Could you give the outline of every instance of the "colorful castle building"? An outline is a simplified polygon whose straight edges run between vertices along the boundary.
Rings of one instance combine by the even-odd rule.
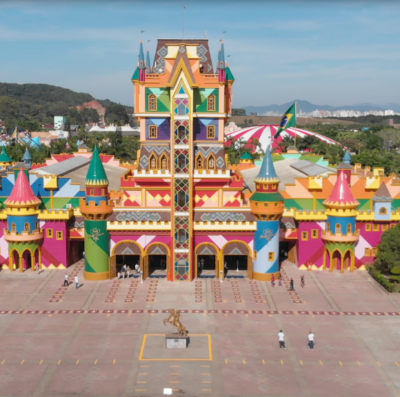
[[[32,156],[26,151],[22,163],[15,163],[4,147],[0,155],[0,263],[4,269],[24,271],[38,266],[53,269],[66,269],[85,254],[85,279],[102,280],[115,277],[122,265],[140,265],[144,277],[166,277],[171,281],[190,281],[198,277],[222,277],[226,266],[230,275],[266,280],[279,274],[280,262],[286,257],[300,268],[342,272],[363,269],[375,258],[382,233],[400,221],[400,181],[396,175],[384,176],[384,170],[351,165],[351,156],[347,152],[342,163],[335,169],[327,168],[325,162],[310,155],[305,158],[294,149],[289,154],[274,156],[267,149],[260,168],[249,155],[244,155],[237,166],[229,165],[224,148],[224,127],[231,114],[234,77],[225,60],[223,42],[214,68],[207,39],[192,40],[159,39],[153,64],[140,46],[138,66],[133,75],[135,113],[140,123],[140,147],[135,164],[123,164],[113,156],[100,154],[96,147],[92,152],[83,144],[76,153],[55,155],[44,164],[32,164]],[[288,173],[294,171],[293,183],[285,183]]]

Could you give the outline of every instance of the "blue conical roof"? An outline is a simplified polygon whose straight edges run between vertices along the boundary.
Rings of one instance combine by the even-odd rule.
[[[151,64],[150,59],[149,50],[147,50],[146,59],[146,73],[151,73]]]
[[[349,151],[347,149],[342,160],[345,163],[350,164],[352,159],[352,158]]]
[[[26,160],[32,160],[32,157],[27,147],[26,150],[22,159],[23,161]]]
[[[224,49],[224,45],[223,40],[221,44],[220,58],[220,62],[219,69],[225,69],[226,65],[225,67],[225,58]]]
[[[145,69],[146,65],[145,66],[145,61],[143,48],[143,44],[141,41],[140,45],[139,56],[139,66],[138,64],[139,69]]]
[[[255,182],[264,183],[279,183],[279,179],[276,173],[273,162],[269,146],[265,153],[264,159],[259,173],[257,177],[255,178]]]

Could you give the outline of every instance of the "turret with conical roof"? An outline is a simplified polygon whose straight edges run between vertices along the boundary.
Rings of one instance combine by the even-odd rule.
[[[146,74],[148,74],[152,73],[152,69],[150,59],[149,49],[147,49],[146,58]]]
[[[352,158],[348,150],[347,149],[342,159],[342,161],[337,168],[337,170],[342,170],[342,171],[345,175],[349,185],[351,184],[351,176],[353,169],[353,168],[350,163],[351,163]]]
[[[225,82],[226,80],[226,67],[225,60],[224,47],[224,43],[222,40],[221,45],[221,49],[219,55],[218,66],[219,82]]]
[[[22,160],[30,169],[32,165],[32,158],[31,154],[28,149],[27,147],[24,154]]]
[[[85,219],[85,279],[92,280],[104,280],[109,278],[109,251],[110,237],[106,220],[113,211],[113,204],[109,199],[108,188],[109,182],[97,148],[95,146],[86,178],[86,198],[81,200],[80,211]]]
[[[276,173],[270,150],[268,147],[259,173],[255,179],[256,191],[250,198],[251,212],[257,217],[257,229],[254,240],[255,258],[254,265],[253,278],[263,281],[269,281],[273,274],[276,278],[279,274],[279,241],[280,219],[282,216],[284,208],[284,199],[279,191],[279,179]]]
[[[322,234],[326,249],[324,256],[324,263],[323,268],[331,271],[336,270],[343,271],[348,270],[352,271],[355,266],[355,254],[354,247],[359,238],[359,231],[356,227],[356,219],[357,213],[356,209],[360,204],[354,197],[351,191],[344,168],[338,171],[337,180],[330,196],[324,202],[327,218],[325,230]]]
[[[14,271],[18,266],[21,272],[29,268],[35,269],[35,265],[41,259],[40,248],[40,243],[43,238],[43,232],[40,228],[38,219],[39,207],[42,202],[34,193],[25,172],[19,172],[18,176],[10,196],[5,200],[8,228],[5,232],[4,238],[9,244],[10,261],[9,268]]]
[[[12,165],[13,160],[7,153],[5,146],[3,146],[0,155],[0,167],[6,167]]]

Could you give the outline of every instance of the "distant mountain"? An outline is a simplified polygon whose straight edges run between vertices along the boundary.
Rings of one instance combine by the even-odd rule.
[[[331,111],[340,110],[357,110],[362,112],[372,110],[380,110],[391,109],[396,112],[400,112],[400,104],[396,104],[392,103],[384,105],[376,105],[368,103],[353,105],[347,105],[343,106],[335,107],[328,105],[321,105],[313,104],[308,101],[304,100],[297,100],[297,107],[298,111],[302,110],[304,112],[311,112],[317,109],[320,110],[327,110]],[[274,104],[267,106],[247,106],[241,108],[246,110],[246,114],[249,115],[252,113],[264,114],[269,111],[274,111],[283,114],[295,101],[294,99],[293,101],[280,105]]]

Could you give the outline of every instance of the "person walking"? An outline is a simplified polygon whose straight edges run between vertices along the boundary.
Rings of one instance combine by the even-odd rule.
[[[308,337],[308,344],[310,348],[310,349],[314,349],[314,343],[315,335],[311,332],[313,331],[310,331]]]
[[[304,288],[305,286],[305,279],[303,274],[301,277],[301,287]]]
[[[77,290],[79,287],[79,279],[77,275],[76,275],[74,279],[76,286]]]
[[[37,274],[40,274],[40,267],[38,263],[37,262],[35,266]]]
[[[280,330],[279,334],[278,332],[279,343],[280,349],[286,349],[285,344],[284,338],[284,334],[282,330]]]
[[[294,282],[292,277],[290,280],[290,290],[293,291],[294,291]]]
[[[279,287],[283,286],[282,285],[282,278],[281,274],[279,274],[278,283],[279,283]]]
[[[69,284],[69,275],[67,274],[65,274],[64,281],[64,286],[67,286],[68,288]]]
[[[138,263],[135,265],[135,267],[136,273],[139,274],[140,272],[140,267]]]
[[[274,287],[275,285],[275,276],[276,275],[272,274],[271,281],[271,286]]]
[[[224,277],[226,277],[228,273],[228,266],[227,262],[225,262],[224,267]]]

